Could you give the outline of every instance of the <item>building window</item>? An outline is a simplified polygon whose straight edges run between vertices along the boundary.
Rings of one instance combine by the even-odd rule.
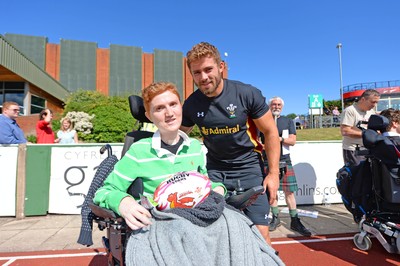
[[[21,107],[21,111],[20,114],[23,114],[24,104],[24,100],[25,92],[24,87],[25,83],[23,82],[0,82],[0,105],[2,106],[4,102],[10,101],[15,102]]]
[[[396,109],[400,109],[400,98],[393,98],[395,99],[391,99],[390,103],[390,107]]]
[[[376,110],[378,112],[379,112],[388,108],[389,108],[389,99],[387,98],[385,99],[380,99],[377,105]]]
[[[12,101],[17,103],[21,106],[23,106],[24,94],[24,82],[0,82],[0,104],[7,101]]]
[[[389,108],[400,109],[400,98],[396,95],[397,97],[395,98],[391,97],[381,98],[378,103],[377,106],[376,110],[377,112],[381,112],[381,111]]]
[[[35,95],[31,95],[31,114],[35,114],[40,113],[44,108],[45,110],[45,99]]]

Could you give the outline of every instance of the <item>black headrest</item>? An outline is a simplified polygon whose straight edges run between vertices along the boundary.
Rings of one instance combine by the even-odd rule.
[[[374,148],[377,144],[385,139],[385,137],[383,136],[375,130],[369,129],[365,130],[364,130],[362,134],[363,144],[365,148],[370,149]]]
[[[144,122],[151,123],[145,115],[145,110],[143,102],[143,99],[139,96],[135,95],[131,95],[128,99],[131,113],[134,118],[140,122]]]
[[[377,130],[379,130],[381,133],[385,132],[389,124],[389,120],[385,116],[377,115],[371,115],[368,121],[368,129]]]

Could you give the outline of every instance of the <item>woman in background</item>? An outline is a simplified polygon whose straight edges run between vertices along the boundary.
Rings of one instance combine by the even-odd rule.
[[[57,133],[57,138],[55,142],[57,142],[61,144],[67,144],[78,143],[78,136],[76,130],[73,129],[73,125],[70,119],[66,117],[61,120],[61,127],[59,131]]]
[[[53,112],[49,109],[45,109],[40,112],[40,118],[36,125],[37,141],[38,144],[44,144],[55,143],[55,139],[53,130],[52,129],[51,123],[53,116]]]

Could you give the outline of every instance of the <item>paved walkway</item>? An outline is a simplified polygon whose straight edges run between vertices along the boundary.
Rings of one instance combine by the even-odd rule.
[[[30,251],[53,250],[82,249],[87,247],[81,245],[76,242],[79,235],[81,223],[81,219],[80,215],[60,215],[53,214],[45,216],[28,217],[18,220],[11,217],[0,217],[0,252],[17,252]],[[351,216],[342,204],[334,204],[328,207],[320,205],[299,206],[299,209],[306,210],[312,212],[318,212],[317,218],[302,216],[300,217],[306,227],[310,228],[313,233],[317,235],[336,234],[357,232],[358,229]],[[271,233],[272,242],[277,238],[281,238],[299,236],[299,234],[290,230],[290,219],[288,213],[281,213],[280,216],[282,224],[277,230]],[[105,235],[105,231],[101,231],[97,228],[97,224],[94,224],[93,239],[94,244],[91,248],[102,248],[101,237]]]

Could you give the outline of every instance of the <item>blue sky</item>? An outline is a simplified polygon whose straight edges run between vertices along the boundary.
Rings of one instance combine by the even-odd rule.
[[[284,114],[294,113],[303,114],[308,112],[308,94],[322,94],[325,100],[335,100],[340,99],[339,53],[336,44],[342,42],[343,86],[350,85],[355,83],[400,80],[400,20],[398,14],[400,7],[400,0],[338,0],[334,1],[296,0],[270,1],[266,0],[244,1],[233,0],[199,1],[187,0],[105,1],[101,0],[37,1],[24,0],[3,2],[0,20],[0,34],[11,33],[47,37],[50,43],[59,43],[60,39],[97,42],[99,48],[108,48],[110,44],[116,44],[142,47],[144,52],[151,52],[155,49],[180,51],[185,54],[195,44],[201,41],[207,41],[218,47],[222,55],[228,53],[226,59],[229,65],[229,78],[251,84],[262,90],[265,97],[280,96],[285,100]]]

